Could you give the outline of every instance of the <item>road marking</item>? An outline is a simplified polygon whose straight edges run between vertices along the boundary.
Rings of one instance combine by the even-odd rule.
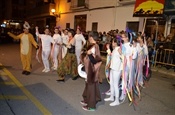
[[[38,98],[36,98],[22,85],[9,71],[5,68],[3,68],[3,70],[11,79],[22,91],[34,104],[44,115],[52,115],[50,111],[41,104],[37,99]]]
[[[0,82],[0,85],[15,85],[15,83],[13,82]]]
[[[0,99],[6,99],[19,100],[24,100],[29,99],[25,96],[21,96],[13,95],[0,95]]]

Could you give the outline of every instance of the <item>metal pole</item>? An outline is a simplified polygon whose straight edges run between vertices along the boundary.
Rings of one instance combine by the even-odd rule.
[[[155,44],[154,49],[154,53],[155,53],[153,57],[153,61],[156,63],[153,63],[155,68],[156,64],[157,56],[156,46],[157,42],[158,30],[158,21],[157,20],[153,20],[155,21],[156,29]],[[156,59],[155,57],[156,54]]]

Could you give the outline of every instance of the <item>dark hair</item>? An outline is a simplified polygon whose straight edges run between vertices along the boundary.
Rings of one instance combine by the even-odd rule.
[[[72,35],[74,37],[76,33],[74,29],[69,29],[68,32],[70,32]]]
[[[120,40],[116,38],[114,38],[111,40],[115,43],[117,43],[117,46],[120,46]]]
[[[95,40],[98,40],[99,35],[97,31],[90,31],[89,33],[89,37],[91,37]]]

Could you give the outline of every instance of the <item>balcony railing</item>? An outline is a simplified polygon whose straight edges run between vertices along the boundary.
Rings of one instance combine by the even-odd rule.
[[[44,16],[42,17],[47,16],[53,15],[51,13],[51,9],[55,8],[55,4],[49,3],[51,4],[45,4],[41,6],[39,6],[29,10],[28,12],[27,10],[27,17],[41,17]]]

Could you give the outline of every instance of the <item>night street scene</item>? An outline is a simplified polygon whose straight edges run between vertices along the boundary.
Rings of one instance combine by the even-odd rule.
[[[0,0],[0,115],[175,115],[175,0]]]

